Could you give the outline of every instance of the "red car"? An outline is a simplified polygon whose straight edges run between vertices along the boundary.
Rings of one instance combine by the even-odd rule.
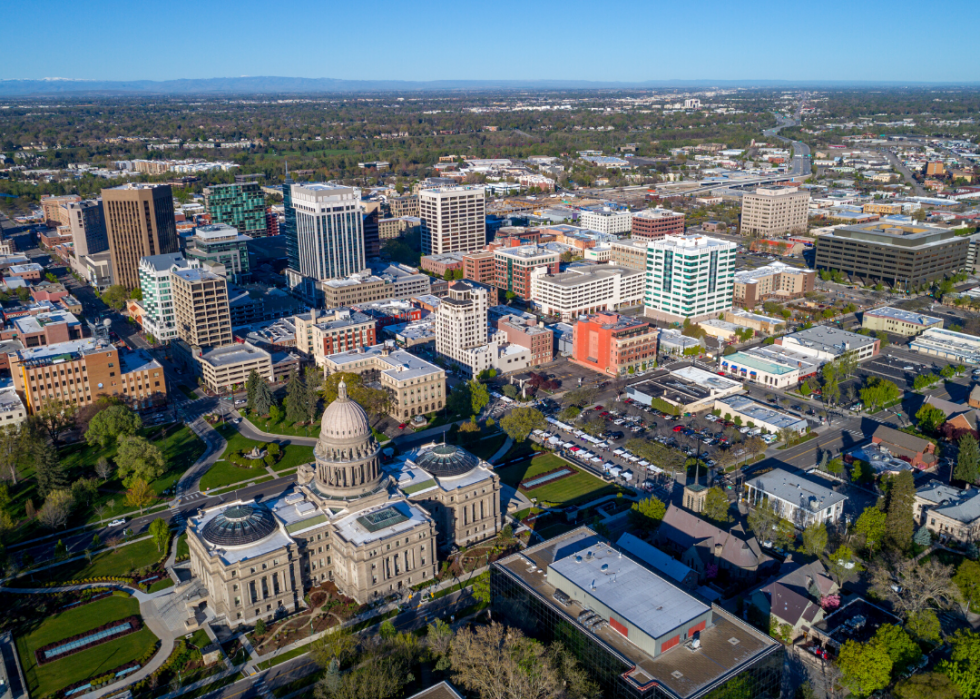
[[[604,406],[600,405],[597,405],[592,408],[597,411],[602,411],[604,410]]]
[[[407,424],[408,423],[403,423],[399,425],[399,429],[402,430],[406,428]]]
[[[610,414],[606,411],[604,411],[600,413],[601,418],[602,417],[606,417]]]
[[[684,430],[686,428],[682,425],[678,425],[673,428],[673,432],[678,433]]]

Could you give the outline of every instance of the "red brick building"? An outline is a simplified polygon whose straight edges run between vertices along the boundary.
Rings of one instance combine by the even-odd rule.
[[[515,316],[508,316],[501,319],[497,324],[497,329],[506,335],[508,342],[529,349],[531,353],[531,366],[538,366],[549,363],[553,359],[554,339],[552,331],[531,321]]]
[[[634,213],[632,218],[631,231],[632,238],[655,239],[662,238],[668,235],[683,234],[685,230],[685,214],[661,208],[653,208]]]
[[[436,254],[423,256],[420,261],[420,266],[423,271],[438,277],[444,277],[447,271],[463,270],[464,265],[462,257],[458,254],[448,253],[446,254]]]
[[[464,279],[470,280],[489,285],[494,282],[496,270],[493,251],[478,251],[466,254],[462,256],[464,275]]]
[[[611,313],[597,313],[577,322],[573,328],[573,348],[572,361],[593,370],[613,376],[630,373],[631,366],[635,370],[651,365],[656,359],[658,330],[649,323],[637,318]]]
[[[266,208],[266,236],[272,236],[279,235],[279,222],[278,215],[273,212],[271,208]]]
[[[546,267],[550,275],[559,273],[560,257],[558,253],[535,245],[519,245],[515,244],[510,247],[494,250],[495,275],[493,283],[500,289],[511,292],[524,299],[529,298],[531,293],[531,271],[541,267]]]

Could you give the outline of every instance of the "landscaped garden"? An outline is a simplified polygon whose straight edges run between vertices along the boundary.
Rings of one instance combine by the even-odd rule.
[[[16,644],[28,689],[33,697],[50,696],[67,687],[113,674],[134,661],[149,661],[158,640],[146,626],[135,632],[119,636],[110,635],[99,642],[88,640],[88,647],[72,652],[65,652],[64,656],[39,665],[36,650],[62,640],[83,635],[88,631],[108,626],[112,627],[111,622],[122,620],[139,615],[139,603],[129,596],[112,595],[93,602],[77,605],[33,620],[33,624],[16,637]]]
[[[224,423],[217,426],[216,430],[225,438],[227,445],[221,460],[217,461],[201,479],[200,488],[206,490],[254,480],[267,475],[265,459],[249,459],[245,456],[257,448],[260,453],[265,451],[273,456],[270,460],[272,470],[282,472],[314,460],[312,447],[292,444],[284,446],[260,442],[246,438],[232,424]],[[248,464],[248,468],[239,466],[232,462],[231,458],[236,458],[240,463]]]
[[[38,582],[59,582],[76,581],[103,578],[133,578],[147,581],[147,587],[169,578],[163,567],[166,552],[158,550],[152,538],[146,538],[130,544],[104,550],[87,558],[81,558],[17,578],[17,584],[28,587]]]
[[[617,486],[606,483],[554,454],[544,453],[496,470],[502,482],[519,489],[530,498],[535,498],[540,503],[551,503],[557,506],[580,504],[602,496],[619,492]],[[561,477],[551,479],[526,491],[521,488],[521,484],[547,474],[558,473],[564,469],[572,470],[572,476],[562,473]]]

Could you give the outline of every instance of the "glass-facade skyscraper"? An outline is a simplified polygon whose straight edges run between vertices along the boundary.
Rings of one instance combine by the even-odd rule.
[[[255,182],[241,183],[211,186],[204,189],[205,205],[213,223],[223,223],[235,228],[243,235],[255,237],[263,237],[267,235],[265,200],[261,187]]]
[[[289,173],[287,164],[283,188],[284,223],[281,227],[281,234],[285,236],[285,243],[288,267],[299,272],[299,257],[296,224],[296,216],[292,201],[292,186],[294,182]]]

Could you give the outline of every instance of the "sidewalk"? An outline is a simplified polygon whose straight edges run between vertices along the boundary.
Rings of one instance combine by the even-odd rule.
[[[201,477],[218,461],[218,457],[223,453],[227,445],[223,437],[206,422],[202,416],[187,424],[189,428],[205,442],[206,450],[200,458],[183,473],[176,486],[175,492],[177,502],[183,496],[195,493],[200,491],[199,485]]]

